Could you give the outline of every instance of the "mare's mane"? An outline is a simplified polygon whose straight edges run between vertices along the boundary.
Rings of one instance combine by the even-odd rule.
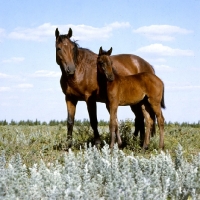
[[[62,40],[68,39],[73,45],[74,46],[73,51],[73,60],[76,66],[78,63],[79,49],[85,50],[90,52],[93,53],[95,52],[93,52],[89,49],[80,47],[78,43],[77,44],[77,40],[71,41],[67,34],[63,35],[60,35],[59,37],[59,41],[62,42],[64,41]]]

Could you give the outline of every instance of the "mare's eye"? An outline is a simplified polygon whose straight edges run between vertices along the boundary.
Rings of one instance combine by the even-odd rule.
[[[56,51],[60,51],[62,49],[58,47],[57,46]]]

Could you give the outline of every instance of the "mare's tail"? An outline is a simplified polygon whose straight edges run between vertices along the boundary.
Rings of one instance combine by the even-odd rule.
[[[162,108],[166,108],[164,100],[164,88],[163,86],[163,90],[161,102],[161,106]]]

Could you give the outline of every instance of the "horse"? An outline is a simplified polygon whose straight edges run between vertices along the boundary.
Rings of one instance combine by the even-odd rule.
[[[100,136],[98,130],[98,124],[96,110],[96,102],[107,103],[107,97],[105,81],[103,81],[102,74],[97,73],[96,63],[98,55],[88,49],[79,47],[76,41],[72,41],[70,38],[72,37],[72,30],[73,29],[69,28],[68,34],[60,35],[58,28],[56,28],[55,33],[56,40],[55,44],[56,50],[56,62],[60,67],[62,74],[60,80],[61,89],[65,96],[66,105],[68,114],[67,119],[67,145],[69,148],[72,144],[72,133],[73,129],[76,106],[78,101],[85,101],[87,105],[87,109],[89,114],[90,123],[93,130],[94,136],[94,141],[95,145],[99,145],[101,142]],[[142,72],[148,72],[154,74],[155,72],[152,66],[148,62],[141,58],[135,55],[127,54],[121,54],[112,56],[111,57],[114,64],[116,73],[122,76],[134,74]],[[135,130],[134,135],[137,136],[140,130],[140,140],[143,141],[144,139],[144,119],[141,108],[137,106],[130,106],[135,115]]]
[[[145,139],[143,145],[143,149],[147,149],[149,144],[149,138],[153,123],[152,114],[151,110],[155,113],[157,120],[160,132],[160,137],[159,146],[162,150],[164,147],[164,119],[161,108],[165,108],[164,97],[164,84],[161,79],[154,74],[146,72],[138,73],[134,75],[122,76],[116,73],[114,67],[115,63],[113,63],[110,57],[112,51],[112,47],[107,51],[103,51],[101,46],[97,60],[97,70],[106,76],[107,90],[108,104],[110,112],[110,121],[109,126],[111,137],[111,141],[110,148],[114,148],[113,147],[116,137],[119,146],[122,142],[119,134],[118,127],[118,123],[116,122],[118,106],[123,106],[139,104],[141,106],[143,113],[145,119],[146,127]]]

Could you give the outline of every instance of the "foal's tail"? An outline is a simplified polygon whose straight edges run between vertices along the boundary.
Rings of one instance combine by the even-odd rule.
[[[164,86],[163,88],[162,97],[161,102],[161,106],[162,108],[166,108],[164,100]]]

